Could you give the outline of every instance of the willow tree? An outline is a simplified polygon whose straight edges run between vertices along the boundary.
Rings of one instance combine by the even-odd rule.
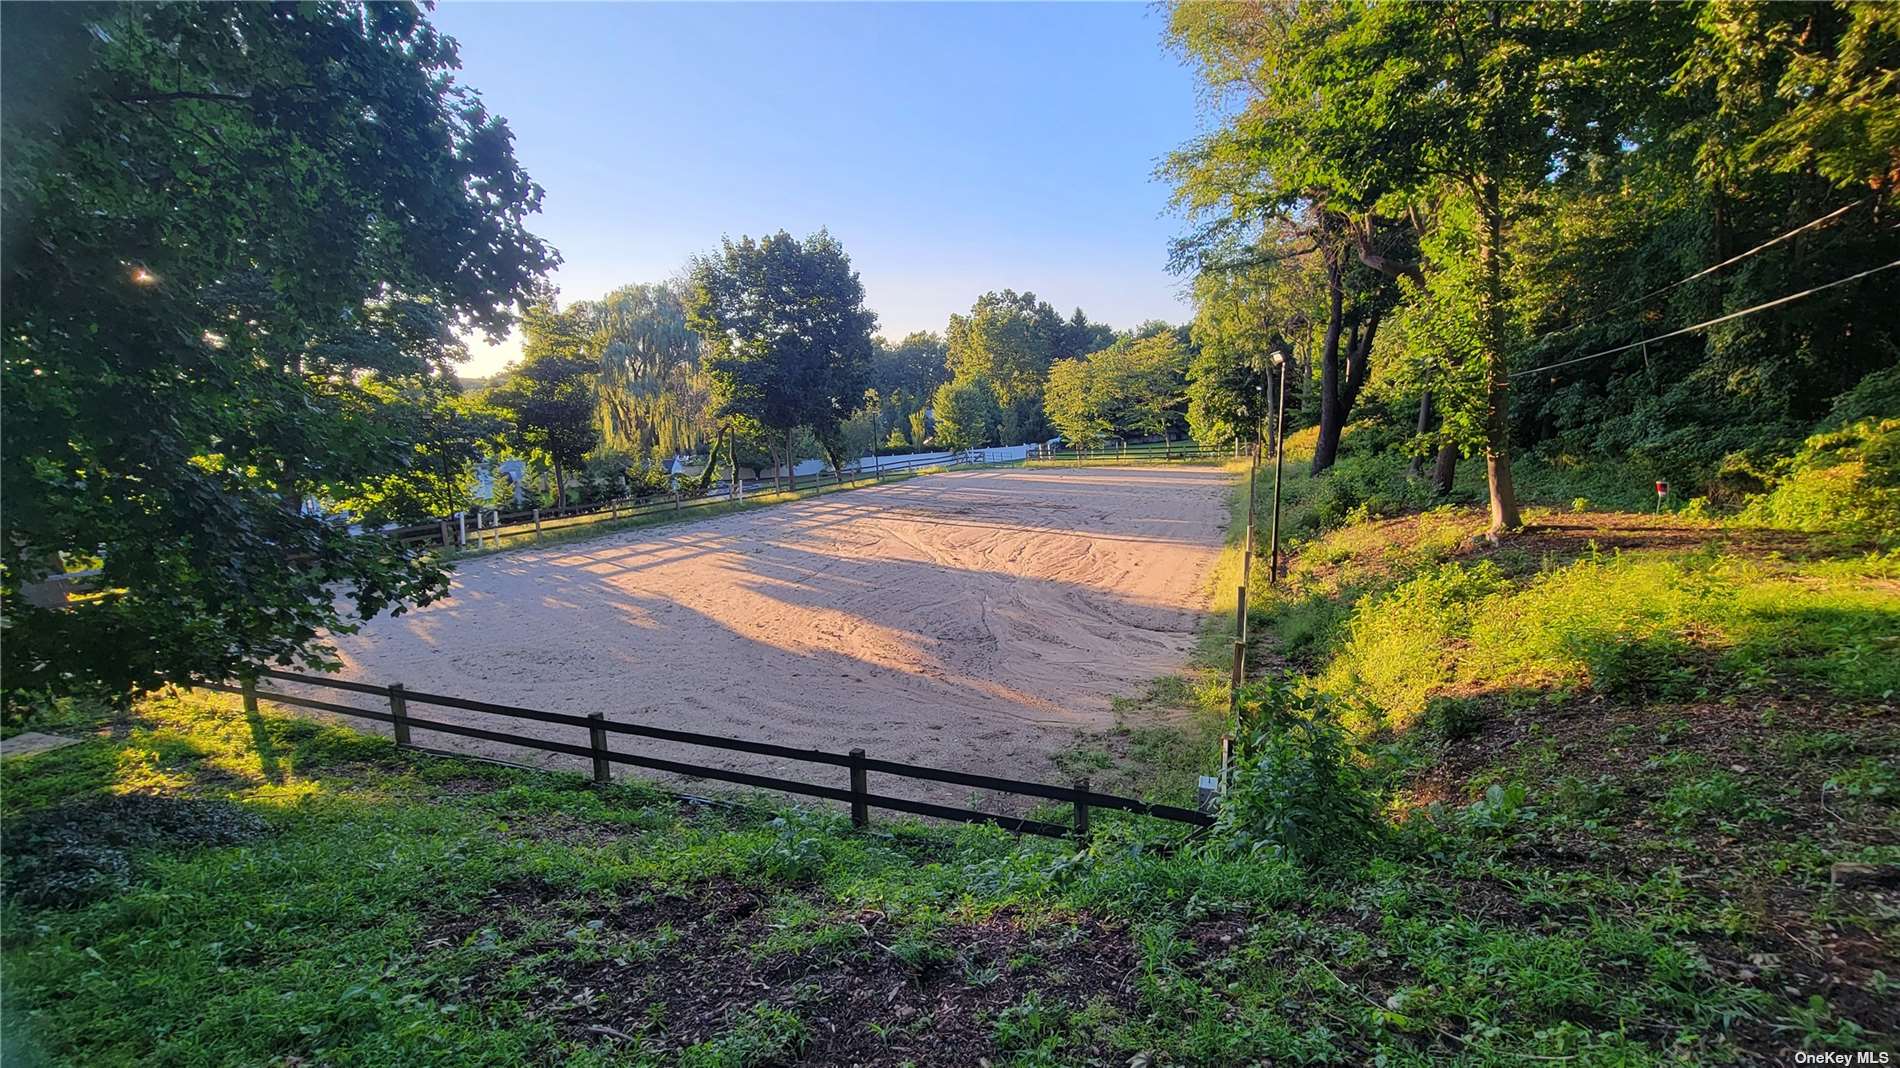
[[[710,384],[700,365],[700,339],[687,324],[684,284],[668,282],[624,286],[595,301],[575,306],[591,321],[599,364],[598,409],[604,445],[641,453],[694,451],[709,441],[713,430],[708,416]]]

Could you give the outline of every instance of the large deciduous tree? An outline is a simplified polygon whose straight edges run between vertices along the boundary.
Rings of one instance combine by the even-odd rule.
[[[840,424],[864,399],[876,316],[865,307],[862,284],[841,244],[823,230],[800,241],[783,231],[762,239],[725,240],[720,252],[698,259],[693,266],[687,306],[688,322],[704,341],[704,366],[712,384],[713,418],[736,421],[743,432],[763,433],[776,452],[783,442],[782,460],[796,489],[795,431],[804,426],[820,443],[836,441]]]
[[[4,531],[0,533],[0,582],[7,690],[98,688],[118,698],[166,680],[232,677],[265,662],[322,661],[321,633],[440,595],[447,575],[431,558],[305,511],[307,498],[344,498],[418,462],[419,422],[393,433],[384,417],[396,393],[447,377],[443,329],[500,331],[556,257],[525,225],[542,194],[515,163],[508,127],[453,78],[457,51],[408,4],[8,5],[0,16],[0,117],[6,148],[0,191],[4,231]],[[96,595],[67,608],[36,607],[28,591],[64,560],[99,560]]]
[[[983,447],[997,440],[1004,414],[997,402],[995,389],[985,376],[978,374],[960,378],[940,386],[933,396],[933,407],[937,442],[941,447],[956,451]]]
[[[507,436],[517,448],[543,457],[554,474],[556,507],[567,505],[567,473],[581,468],[588,453],[601,443],[597,390],[600,363],[594,349],[594,327],[588,309],[562,311],[547,303],[531,306],[523,317],[523,358],[509,368],[483,399],[507,418],[509,425]]]
[[[1048,418],[1069,440],[1087,446],[1108,437],[1150,436],[1167,433],[1173,426],[1183,394],[1183,377],[1189,356],[1176,329],[1123,340],[1085,357],[1060,360],[1051,368],[1046,396]]]
[[[1001,434],[1008,444],[1044,437],[1048,424],[1043,411],[1043,391],[1051,366],[1058,360],[1080,357],[1114,342],[1114,332],[1104,325],[1091,322],[1079,308],[1065,321],[1048,302],[1038,299],[1034,293],[1004,290],[983,294],[967,315],[952,315],[946,335],[948,366],[957,382],[981,378],[990,384],[1002,413]]]

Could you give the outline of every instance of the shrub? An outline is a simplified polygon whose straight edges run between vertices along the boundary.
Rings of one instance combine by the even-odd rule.
[[[1837,399],[1833,412],[1774,474],[1774,486],[1766,493],[1752,498],[1742,512],[1743,520],[1808,531],[1831,531],[1884,546],[1900,545],[1900,367],[1866,376],[1857,387]]]
[[[1281,680],[1251,685],[1241,693],[1242,722],[1251,726],[1244,734],[1216,822],[1216,839],[1221,849],[1281,858],[1309,865],[1356,856],[1373,838],[1379,805],[1374,784],[1361,765],[1328,701],[1317,692]]]
[[[1455,563],[1425,567],[1419,574],[1386,593],[1363,601],[1355,609],[1343,650],[1321,679],[1322,688],[1337,695],[1353,694],[1383,713],[1365,727],[1407,727],[1423,712],[1432,693],[1451,679],[1460,640],[1470,628],[1473,606],[1503,586],[1503,575],[1493,563],[1486,561],[1469,567]]]

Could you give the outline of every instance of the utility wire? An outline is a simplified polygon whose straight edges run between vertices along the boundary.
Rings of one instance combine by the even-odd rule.
[[[1574,332],[1603,321],[1619,310],[1644,302],[1731,266],[1808,230],[1824,225],[1859,206],[1861,202],[1857,201],[1843,206],[1830,213],[1770,239],[1752,248],[1663,287],[1613,305],[1578,324],[1552,332],[1549,336]]]
[[[1705,328],[1799,300],[1831,288],[1857,281],[1868,276],[1900,266],[1900,259],[1884,265],[1706,321],[1663,334],[1575,358],[1510,373],[1507,377],[1517,377],[1539,373],[1580,363],[1642,347],[1653,341],[1660,341],[1701,330]]]

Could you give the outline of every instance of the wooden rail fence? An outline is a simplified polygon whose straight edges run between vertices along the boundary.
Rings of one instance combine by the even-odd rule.
[[[1200,828],[1212,825],[1213,819],[1204,812],[1092,791],[1087,778],[1067,787],[876,759],[855,748],[844,754],[609,720],[600,712],[579,716],[411,690],[397,683],[386,686],[266,669],[261,677],[380,698],[387,703],[387,713],[288,693],[259,690],[256,679],[243,680],[240,685],[200,684],[205,689],[242,695],[247,711],[254,712],[259,699],[388,724],[398,745],[413,746],[411,731],[423,730],[519,746],[589,759],[595,782],[611,782],[611,765],[618,764],[841,802],[850,806],[854,826],[867,827],[871,808],[967,823],[991,823],[1020,834],[1087,838],[1091,809],[1119,810]],[[872,773],[969,787],[1069,804],[1073,814],[1070,825],[959,808],[869,792],[868,779]],[[609,735],[686,744],[713,749],[772,757],[848,770],[848,787],[835,787],[609,749]],[[413,705],[429,705],[574,728],[585,733],[587,744],[571,743],[413,716]]]

